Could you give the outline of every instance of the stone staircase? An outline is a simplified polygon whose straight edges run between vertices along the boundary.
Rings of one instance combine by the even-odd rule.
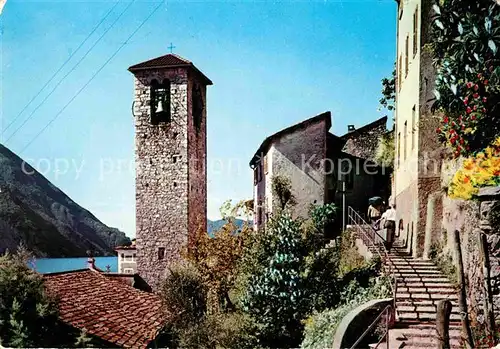
[[[437,344],[437,337],[435,321],[438,301],[445,299],[450,300],[453,306],[450,318],[450,348],[461,348],[461,327],[458,303],[458,288],[450,282],[448,278],[440,272],[433,262],[416,259],[408,255],[400,242],[396,241],[394,247],[389,254],[389,259],[393,266],[397,280],[396,304],[397,320],[394,328],[389,331],[389,348],[435,348]]]

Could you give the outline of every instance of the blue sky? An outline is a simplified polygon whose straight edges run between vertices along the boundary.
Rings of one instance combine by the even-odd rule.
[[[395,0],[293,2],[209,1],[166,1],[109,62],[101,68],[159,3],[140,1],[120,1],[80,50],[74,52],[116,2],[54,1],[49,2],[8,0],[0,19],[2,28],[1,97],[2,143],[32,164],[78,203],[92,212],[106,224],[120,228],[130,236],[135,236],[134,131],[132,112],[133,80],[127,69],[130,65],[167,53],[171,42],[176,46],[174,52],[190,60],[214,82],[208,93],[208,218],[218,218],[218,208],[225,199],[241,200],[252,197],[252,175],[247,163],[265,137],[294,123],[328,110],[333,114],[333,133],[344,134],[348,124],[362,125],[384,115],[377,110],[381,89],[380,80],[391,73],[395,55]],[[72,53],[72,58],[54,79],[24,111],[19,114]],[[108,31],[76,68],[72,68],[108,28]],[[81,93],[77,93],[97,71],[102,68]],[[60,114],[59,112],[76,95],[75,99]],[[110,26],[126,8],[115,25]]]

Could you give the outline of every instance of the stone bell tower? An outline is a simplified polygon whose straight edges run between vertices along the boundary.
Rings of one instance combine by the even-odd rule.
[[[136,197],[136,226],[137,270],[139,274],[154,290],[158,290],[169,266],[179,258],[181,250],[189,243],[190,237],[200,228],[206,230],[207,213],[206,165],[206,87],[213,83],[189,61],[175,54],[168,54],[131,66],[128,70],[134,74],[135,94],[133,108],[135,120]]]

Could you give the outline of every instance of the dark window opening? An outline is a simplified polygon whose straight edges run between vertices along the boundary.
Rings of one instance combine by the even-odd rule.
[[[156,79],[151,82],[151,124],[157,125],[161,122],[167,122],[167,123],[171,121],[171,111],[170,88],[170,81],[166,79],[160,85]]]
[[[193,89],[192,100],[192,104],[193,122],[195,127],[197,131],[199,131],[201,127],[203,116],[204,105],[203,101],[203,97],[201,91],[200,85],[198,84],[197,83]]]
[[[165,249],[164,247],[160,247],[159,249],[158,247],[158,260],[163,260],[165,257]]]

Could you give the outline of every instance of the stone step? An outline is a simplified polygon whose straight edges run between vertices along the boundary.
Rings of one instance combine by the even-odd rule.
[[[422,300],[402,299],[397,299],[396,304],[399,310],[400,305],[401,306],[415,306],[432,307],[436,308],[440,300]],[[458,299],[456,300],[451,300],[452,307],[452,311],[454,308],[458,309]]]
[[[456,294],[457,290],[454,288],[450,286],[446,287],[436,287],[432,288],[420,287],[413,287],[398,286],[397,291],[404,293],[418,293],[416,294],[424,293],[429,293],[434,294],[432,293],[449,294]]]
[[[436,325],[434,321],[423,321],[407,320],[403,321],[399,320],[395,325],[395,328],[409,329],[414,328],[421,330],[430,329],[435,329]],[[450,331],[461,331],[461,322],[459,321],[450,321],[449,327]]]
[[[436,313],[434,312],[413,312],[415,311],[407,312],[403,312],[398,310],[398,318],[402,321],[409,320],[413,320],[434,321],[436,318]],[[459,321],[461,318],[459,314],[457,313],[451,313],[450,317],[450,321]]]
[[[409,264],[394,264],[396,268],[401,269],[408,269],[427,270],[438,270],[438,267],[434,265],[422,265],[411,263],[407,263]]]
[[[443,276],[442,272],[441,272],[438,270],[426,270],[422,269],[416,270],[408,269],[406,270],[396,269],[395,272],[396,275],[401,274],[428,275],[438,275]]]
[[[440,293],[415,293],[397,292],[396,295],[397,300],[404,299],[424,300],[435,299],[439,300],[444,299],[456,300],[458,299],[458,295],[454,294]]]
[[[451,283],[447,282],[402,282],[398,280],[397,286],[400,287],[421,287],[434,289],[435,288],[450,288],[457,289],[456,286]]]
[[[437,309],[437,305],[419,305],[415,304],[411,305],[401,305],[397,304],[397,308],[398,312],[402,312],[404,313],[408,312],[427,313],[436,313]],[[456,307],[452,307],[452,314],[458,314],[459,316],[459,308],[458,306]]]
[[[413,273],[402,273],[396,272],[394,273],[397,278],[437,278],[442,279],[446,277],[441,273],[437,272],[421,274]],[[450,281],[447,279],[446,279],[446,280]]]
[[[438,277],[432,276],[427,276],[419,277],[412,274],[412,275],[408,276],[398,277],[398,281],[407,282],[405,283],[412,282],[416,282],[435,283],[446,283],[450,282],[449,279],[443,276]]]
[[[437,334],[435,326],[430,328],[430,326],[425,328],[412,327],[404,328],[395,328],[391,330],[391,335],[394,334],[401,338],[403,335],[407,338],[412,337],[421,337],[436,336]],[[457,338],[457,339],[461,338],[461,331],[459,327],[453,328],[449,331],[450,338]]]
[[[391,258],[391,262],[397,265],[409,265],[428,266],[435,266],[435,264],[431,261],[410,260],[406,259],[400,260],[402,259]]]

